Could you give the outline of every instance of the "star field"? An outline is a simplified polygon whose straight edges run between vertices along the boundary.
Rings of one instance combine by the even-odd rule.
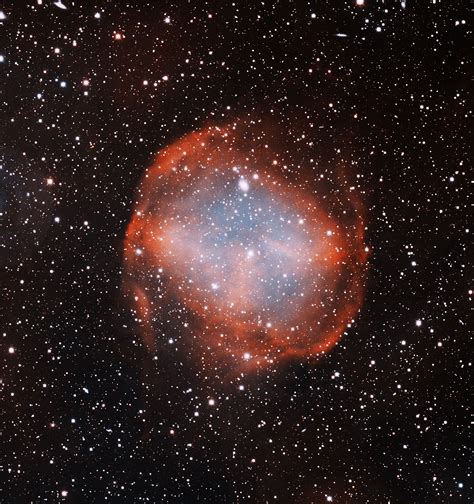
[[[471,298],[470,127],[471,7],[467,2],[354,0],[337,2],[303,1],[236,1],[93,2],[36,0],[0,3],[0,255],[1,321],[0,503],[99,503],[466,504],[473,501],[471,417],[472,381]]]

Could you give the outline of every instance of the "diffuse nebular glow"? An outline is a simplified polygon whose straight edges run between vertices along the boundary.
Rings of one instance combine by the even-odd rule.
[[[137,205],[128,228],[125,244],[126,292],[131,295],[146,345],[152,351],[159,350],[160,319],[166,318],[171,305],[177,305],[193,316],[187,348],[204,362],[233,362],[238,367],[255,368],[278,362],[289,357],[300,358],[319,355],[329,350],[338,340],[361,306],[366,258],[362,204],[340,178],[334,187],[312,184],[308,174],[295,160],[300,155],[291,138],[276,140],[275,129],[238,121],[232,126],[206,128],[188,135],[161,151],[145,174],[139,192]]]

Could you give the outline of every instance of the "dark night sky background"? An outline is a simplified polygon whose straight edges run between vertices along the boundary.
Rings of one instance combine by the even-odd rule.
[[[366,1],[363,7],[352,1],[269,1],[83,2],[64,0],[65,9],[46,1],[0,2],[0,54],[1,124],[0,216],[1,362],[0,502],[10,503],[161,503],[376,503],[407,504],[468,503],[473,501],[470,413],[472,361],[469,317],[470,271],[469,157],[470,7],[467,2]],[[284,126],[298,116],[311,117],[321,164],[332,165],[338,147],[348,155],[367,208],[367,242],[371,251],[364,304],[356,322],[336,348],[316,365],[297,361],[246,379],[244,391],[224,383],[212,384],[183,367],[178,356],[161,367],[147,355],[121,291],[123,237],[134,206],[136,187],[156,152],[181,136],[208,124],[265,116]],[[211,391],[217,404],[207,405]]]

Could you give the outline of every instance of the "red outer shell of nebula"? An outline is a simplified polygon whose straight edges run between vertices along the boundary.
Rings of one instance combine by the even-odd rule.
[[[124,291],[130,298],[143,339],[150,352],[157,352],[169,341],[161,327],[174,323],[183,349],[204,365],[221,364],[250,369],[267,366],[289,358],[299,359],[321,355],[333,347],[357,314],[363,300],[363,286],[367,255],[364,239],[363,205],[340,165],[329,171],[311,163],[312,145],[276,128],[248,122],[237,122],[231,126],[205,128],[187,135],[160,151],[144,176],[137,195],[137,203],[127,230],[124,248]]]

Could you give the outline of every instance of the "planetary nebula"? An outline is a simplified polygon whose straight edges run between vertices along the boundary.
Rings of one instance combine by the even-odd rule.
[[[220,362],[250,369],[262,367],[291,357],[302,358],[321,355],[336,343],[361,307],[367,250],[364,243],[363,207],[355,187],[351,186],[340,164],[332,172],[315,161],[312,143],[276,128],[243,121],[228,126],[208,127],[185,136],[161,151],[143,177],[125,240],[125,293],[130,297],[143,338],[149,350],[154,352],[179,337],[187,351],[201,362]]]

